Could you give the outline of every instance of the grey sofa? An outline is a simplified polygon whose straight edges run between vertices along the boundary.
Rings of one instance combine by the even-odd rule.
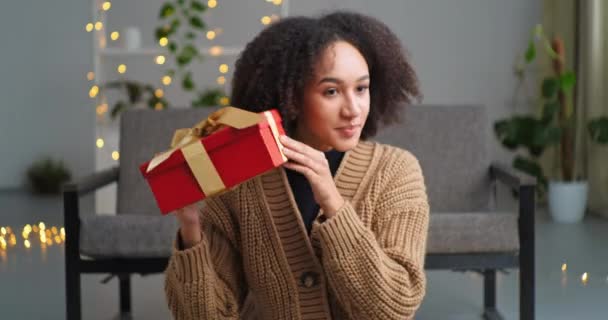
[[[385,129],[377,136],[377,140],[407,149],[418,158],[424,174],[431,211],[425,268],[481,272],[484,277],[484,309],[482,314],[485,319],[502,319],[496,305],[496,280],[497,270],[513,268],[519,269],[520,291],[519,295],[520,309],[520,319],[534,320],[535,287],[534,260],[534,245],[535,179],[501,164],[493,163],[488,152],[489,144],[495,140],[487,134],[488,119],[485,106],[440,106],[422,105],[409,107],[401,124]],[[518,212],[497,212],[497,188],[499,182],[519,193]]]
[[[503,166],[491,163],[486,145],[490,140],[485,131],[488,122],[484,106],[429,106],[421,105],[408,108],[402,124],[388,128],[379,134],[377,140],[406,148],[418,157],[424,173],[431,206],[431,219],[425,265],[427,269],[473,270],[484,273],[484,317],[488,319],[502,319],[496,307],[496,271],[505,268],[520,268],[520,319],[534,319],[534,180]],[[148,110],[134,110],[124,113],[121,118],[120,167],[112,168],[66,185],[64,191],[64,210],[66,234],[66,304],[68,320],[81,319],[80,276],[84,273],[99,273],[117,276],[119,280],[120,311],[123,316],[131,313],[130,275],[164,272],[177,226],[174,218],[161,216],[149,188],[138,170],[138,165],[150,159],[155,153],[166,149],[176,128],[189,127],[216,109],[207,109],[178,109],[159,112]],[[117,216],[86,215],[79,212],[77,203],[81,197],[103,186],[117,181]],[[496,182],[502,182],[519,191],[520,211],[511,213],[495,213],[494,203]]]

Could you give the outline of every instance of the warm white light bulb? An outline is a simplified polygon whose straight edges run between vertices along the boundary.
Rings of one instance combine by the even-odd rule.
[[[208,31],[206,34],[207,39],[211,40],[215,39],[216,35],[216,32],[214,31]]]
[[[94,24],[92,23],[87,23],[86,28],[85,26],[85,30],[88,32],[91,32],[94,28]]]
[[[265,16],[260,19],[260,20],[262,24],[266,25],[270,24],[271,20],[272,19],[268,16]]]
[[[99,89],[100,88],[96,85],[92,86],[89,92],[89,94],[90,98],[95,98],[97,96]]]
[[[111,40],[116,41],[118,38],[119,40],[120,35],[121,34],[117,31],[115,31],[111,33]]]
[[[164,37],[163,37],[159,39],[159,45],[163,47],[165,47],[168,43],[168,38]]]
[[[218,69],[219,69],[219,72],[224,73],[224,74],[228,72],[229,69],[227,64],[221,64]]]
[[[223,47],[219,46],[214,46],[209,49],[210,56],[218,56],[222,55],[223,51]]]
[[[102,8],[104,11],[108,11],[111,7],[111,2],[107,1],[102,4]]]
[[[100,138],[99,137],[96,141],[96,146],[99,148],[103,148],[104,144],[104,140]]]
[[[122,74],[124,74],[126,72],[127,68],[125,64],[121,64],[117,67],[117,71]]]
[[[161,65],[165,63],[165,57],[162,55],[158,55],[160,56],[157,56],[155,60],[157,64]]]
[[[166,86],[170,85],[172,81],[171,77],[167,75],[162,77],[162,83]]]
[[[217,1],[215,0],[209,0],[208,3],[207,2],[209,8],[215,8],[217,5]]]
[[[111,157],[112,155],[112,159],[114,160],[118,160],[119,158],[119,152],[117,151],[113,151]]]

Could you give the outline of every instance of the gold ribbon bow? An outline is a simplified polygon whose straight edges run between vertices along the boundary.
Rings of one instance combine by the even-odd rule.
[[[181,149],[184,157],[196,180],[206,196],[211,196],[224,190],[225,186],[202,143],[198,143],[200,139],[226,126],[228,126],[238,129],[243,129],[254,125],[266,118],[268,121],[282,156],[285,161],[287,159],[282,152],[282,146],[278,140],[279,134],[276,122],[269,110],[260,114],[233,107],[225,107],[213,113],[206,119],[201,121],[191,128],[179,129],[175,131],[171,144],[171,149],[155,156],[150,162],[145,172],[149,172],[165,161],[176,151]]]

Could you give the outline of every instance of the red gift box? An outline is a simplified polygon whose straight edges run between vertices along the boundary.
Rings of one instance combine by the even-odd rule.
[[[271,110],[260,114],[248,113],[257,116],[260,121],[251,126],[240,129],[228,126],[201,138],[197,137],[193,144],[201,144],[208,157],[206,170],[210,169],[216,179],[220,179],[223,184],[222,192],[285,163],[287,159],[282,153],[278,136],[285,133],[281,123],[281,118],[277,110]],[[149,171],[150,160],[140,166],[140,170],[150,186],[161,212],[165,214],[203,199],[214,194],[206,195],[202,184],[207,180],[214,180],[204,175],[196,177],[192,172],[205,167],[205,162],[188,160],[184,155],[184,148],[179,148],[170,152],[166,159]],[[236,108],[228,107],[240,114],[245,111]]]

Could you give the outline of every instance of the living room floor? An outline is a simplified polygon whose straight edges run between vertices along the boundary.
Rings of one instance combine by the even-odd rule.
[[[0,251],[0,319],[65,319],[64,260],[64,245],[59,236],[63,221],[61,198],[55,197],[34,197],[22,192],[6,191],[0,193],[0,226],[6,230],[8,226],[16,236],[16,244],[12,247],[10,237],[6,238],[7,248]],[[557,224],[552,222],[545,210],[539,209],[537,213],[536,236],[536,311],[537,319],[557,320],[561,319],[594,320],[608,319],[608,220],[588,215],[581,224]],[[427,271],[428,284],[426,297],[415,319],[480,319],[483,300],[483,277],[473,272]],[[87,275],[82,277],[82,303],[83,319],[115,319],[118,311],[118,286],[116,278],[104,285],[100,283],[107,275]],[[133,319],[170,319],[170,314],[165,306],[162,275],[142,276],[137,275],[132,278]],[[509,269],[506,274],[498,273],[498,307],[506,319],[518,319],[518,271]],[[26,248],[21,234],[25,225],[38,225],[42,221],[48,231],[55,227],[56,232],[50,233],[55,242],[43,248],[38,239],[31,240],[30,247]],[[92,212],[93,202],[91,197],[81,200],[81,212]],[[562,271],[563,263],[567,264],[566,270]],[[586,282],[581,278],[586,273]]]

